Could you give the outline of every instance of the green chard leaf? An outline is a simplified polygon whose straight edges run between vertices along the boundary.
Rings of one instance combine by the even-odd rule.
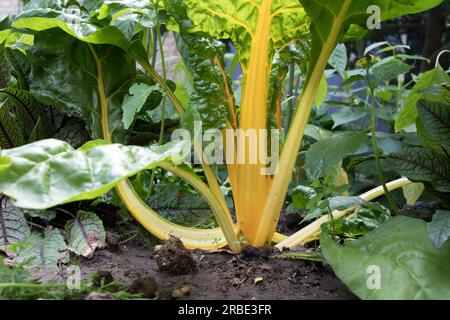
[[[182,123],[185,128],[192,128],[193,124],[189,119],[195,119],[203,122],[204,130],[212,128],[223,129],[226,125],[227,120],[233,121],[231,112],[234,111],[234,97],[231,88],[231,82],[226,73],[225,66],[225,46],[222,42],[193,34],[186,33],[176,36],[178,49],[182,56],[186,66],[193,76],[193,85],[194,89],[189,98],[187,113],[194,113],[198,116],[186,116]]]
[[[326,232],[322,233],[320,241],[323,255],[336,274],[352,292],[362,299],[450,299],[450,272],[450,247],[448,243],[439,249],[434,247],[429,237],[426,223],[418,219],[403,217],[394,217],[367,235],[342,247],[335,243]]]
[[[73,149],[68,143],[52,139],[37,142],[18,148],[0,151],[0,157],[5,156],[11,158],[11,164],[7,170],[0,171],[0,192],[10,197],[16,206],[31,209],[46,209],[60,204],[82,200],[93,199],[107,192],[125,178],[130,177],[145,169],[151,169],[165,161],[182,161],[182,152],[187,142],[170,143],[164,146],[148,148],[133,146],[125,146],[118,144],[95,145],[77,150]]]
[[[258,17],[262,9],[262,4],[267,0],[228,0],[218,1],[210,0],[206,1],[192,0],[186,0],[184,3],[186,7],[188,16],[195,24],[190,27],[190,32],[202,32],[216,39],[232,39],[238,50],[241,65],[244,71],[249,63],[252,39],[256,33]],[[271,50],[274,51],[282,48],[286,44],[295,40],[305,39],[307,31],[307,15],[297,0],[271,0],[271,17],[270,40]],[[165,1],[167,9],[171,1]]]
[[[102,221],[94,213],[81,211],[77,213],[76,219],[70,221],[66,224],[65,231],[68,242],[69,249],[76,254],[87,258],[91,258],[96,250],[104,247],[106,243],[105,241],[106,235]]]

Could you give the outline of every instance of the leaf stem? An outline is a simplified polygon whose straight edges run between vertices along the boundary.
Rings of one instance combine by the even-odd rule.
[[[376,109],[375,92],[375,88],[370,79],[369,69],[370,68],[366,69],[366,74],[368,85],[370,91],[371,107],[371,138],[373,150],[375,158],[376,167],[379,179],[379,182],[382,186],[385,194],[390,204],[393,211],[394,215],[399,215],[400,213],[399,209],[395,200],[386,185],[381,163],[379,150],[377,142],[376,127]]]
[[[159,47],[160,51],[160,57],[161,61],[163,78],[164,82],[167,82],[167,75],[165,59],[164,44],[161,35],[161,29],[158,22],[156,29],[156,34]],[[161,111],[161,124],[158,144],[161,145],[163,144],[165,127],[165,123],[166,103],[167,103],[166,96],[163,96]],[[152,170],[151,175],[150,181],[147,194],[147,198],[153,193],[154,185],[154,181],[156,173],[156,168]]]

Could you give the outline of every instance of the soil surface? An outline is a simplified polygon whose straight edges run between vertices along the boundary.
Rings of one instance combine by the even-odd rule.
[[[143,249],[132,246],[121,246],[112,251],[108,249],[97,251],[92,259],[82,261],[81,266],[82,276],[86,278],[95,272],[104,271],[109,271],[115,279],[120,281],[124,287],[135,291],[143,286],[142,291],[146,295],[155,299],[233,299],[237,300],[270,299],[357,299],[354,295],[337,279],[329,267],[322,263],[297,260],[286,260],[270,258],[270,252],[248,250],[241,255],[233,255],[226,253],[207,253],[200,251],[193,251],[192,255],[198,266],[190,274],[176,275],[167,271],[161,271],[153,252],[147,249]],[[149,283],[149,288],[145,288],[145,283]]]

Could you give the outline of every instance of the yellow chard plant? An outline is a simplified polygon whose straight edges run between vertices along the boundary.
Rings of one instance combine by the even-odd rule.
[[[120,24],[116,23],[125,9],[121,8],[106,26],[102,21],[103,15],[113,14],[118,1],[107,1],[92,15],[87,7],[80,11],[82,27],[67,19],[67,11],[57,7],[41,11],[35,6],[24,12],[13,24],[14,32],[31,31],[35,34],[35,45],[51,41],[51,36],[39,34],[58,28],[67,35],[53,40],[66,45],[69,37],[75,46],[65,48],[71,50],[77,49],[69,59],[74,59],[78,53],[88,60],[70,61],[65,65],[85,67],[84,74],[90,79],[85,83],[92,89],[78,105],[94,104],[80,112],[96,132],[93,138],[102,139],[76,150],[61,141],[45,140],[25,146],[0,152],[0,192],[14,200],[17,206],[35,209],[42,209],[70,202],[95,198],[115,187],[124,204],[142,225],[159,238],[166,239],[171,235],[179,237],[188,248],[214,249],[227,246],[233,252],[240,251],[242,242],[238,240],[242,235],[248,244],[256,247],[269,246],[275,242],[279,248],[292,247],[314,238],[320,231],[320,225],[328,219],[324,216],[289,238],[275,232],[312,107],[331,54],[339,43],[364,34],[368,17],[367,8],[374,4],[380,8],[382,20],[423,11],[438,5],[440,0],[164,0],[164,8],[171,17],[170,27],[178,31],[185,46],[194,46],[189,40],[210,39],[197,43],[197,56],[203,57],[224,97],[211,112],[225,112],[226,116],[216,127],[222,129],[226,141],[225,153],[229,154],[229,148],[239,149],[237,135],[227,136],[226,129],[245,134],[249,130],[271,129],[269,124],[275,117],[279,125],[281,114],[278,109],[273,111],[270,101],[279,101],[271,76],[279,53],[299,41],[310,42],[306,81],[288,133],[280,152],[276,170],[266,175],[267,158],[256,157],[256,162],[251,161],[253,150],[246,143],[240,155],[245,161],[241,162],[228,161],[227,166],[236,212],[236,223],[234,222],[213,170],[208,164],[202,163],[205,182],[186,166],[178,165],[173,156],[183,148],[182,142],[150,148],[121,145],[119,136],[121,125],[121,102],[129,89],[123,84],[136,82],[136,70],[130,73],[123,72],[138,63],[161,88],[183,121],[190,123],[193,110],[184,108],[163,78],[155,72],[139,42]],[[201,230],[178,226],[162,218],[141,199],[127,179],[142,171],[160,167],[187,181],[206,199],[221,228]],[[229,77],[226,72],[221,44],[214,43],[215,39],[231,39],[236,47],[243,72],[240,106],[236,106]],[[57,95],[48,88],[61,86],[56,75],[52,74],[39,82],[47,84],[38,86],[41,91],[40,98],[72,106],[60,91]],[[257,155],[261,152],[267,156],[267,136],[256,135]],[[380,187],[361,195],[362,199],[369,201],[384,194],[384,188]],[[410,183],[405,178],[386,184],[389,190],[395,189]],[[81,70],[65,69],[65,76],[74,79],[81,74]],[[189,68],[196,69],[195,58],[187,54],[184,58]],[[135,1],[137,15],[151,2]],[[202,143],[194,141],[194,151],[202,155]],[[345,214],[350,210],[334,213],[337,218]],[[123,68],[111,74],[113,66]],[[213,93],[205,100],[211,101]]]

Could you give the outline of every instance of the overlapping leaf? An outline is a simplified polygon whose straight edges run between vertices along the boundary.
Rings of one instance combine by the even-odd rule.
[[[160,147],[148,148],[115,144],[109,145],[91,145],[75,151],[68,143],[57,140],[44,140],[21,147],[0,152],[0,156],[10,158],[11,164],[7,170],[0,171],[0,191],[14,200],[17,206],[32,209],[44,209],[64,203],[88,199],[93,199],[107,192],[119,182],[145,169],[153,168],[163,161],[180,160],[184,143],[172,143]]]
[[[231,38],[238,49],[241,63],[244,68],[248,65],[250,54],[252,40],[255,36],[258,19],[262,13],[263,4],[268,0],[241,0],[235,1],[231,0],[217,1],[210,0],[206,1],[190,0],[183,1],[186,5],[189,18],[196,24],[192,31],[201,31],[215,38]],[[297,0],[271,0],[270,14],[268,14],[270,26],[270,39],[260,39],[264,41],[270,40],[272,49],[276,51],[291,41],[305,38],[308,26],[308,19],[303,9]]]
[[[440,144],[445,148],[450,150],[450,105],[445,105],[441,103],[425,100],[421,100],[418,104],[418,109],[419,115],[427,131],[431,134],[432,138]]]
[[[23,243],[20,247],[17,253],[16,261],[24,266],[25,269],[55,268],[60,263],[68,262],[69,255],[68,254],[67,246],[59,230],[50,227],[45,230],[43,236],[37,233],[32,233]]]
[[[89,258],[94,254],[95,250],[99,249],[105,246],[106,233],[105,232],[102,221],[94,213],[81,211],[77,213],[76,219],[70,221],[66,224],[65,231],[68,242],[69,249],[76,254]]]
[[[0,208],[0,251],[6,246],[25,239],[30,233],[30,229],[24,216],[22,211],[14,206],[9,205],[5,208]]]

